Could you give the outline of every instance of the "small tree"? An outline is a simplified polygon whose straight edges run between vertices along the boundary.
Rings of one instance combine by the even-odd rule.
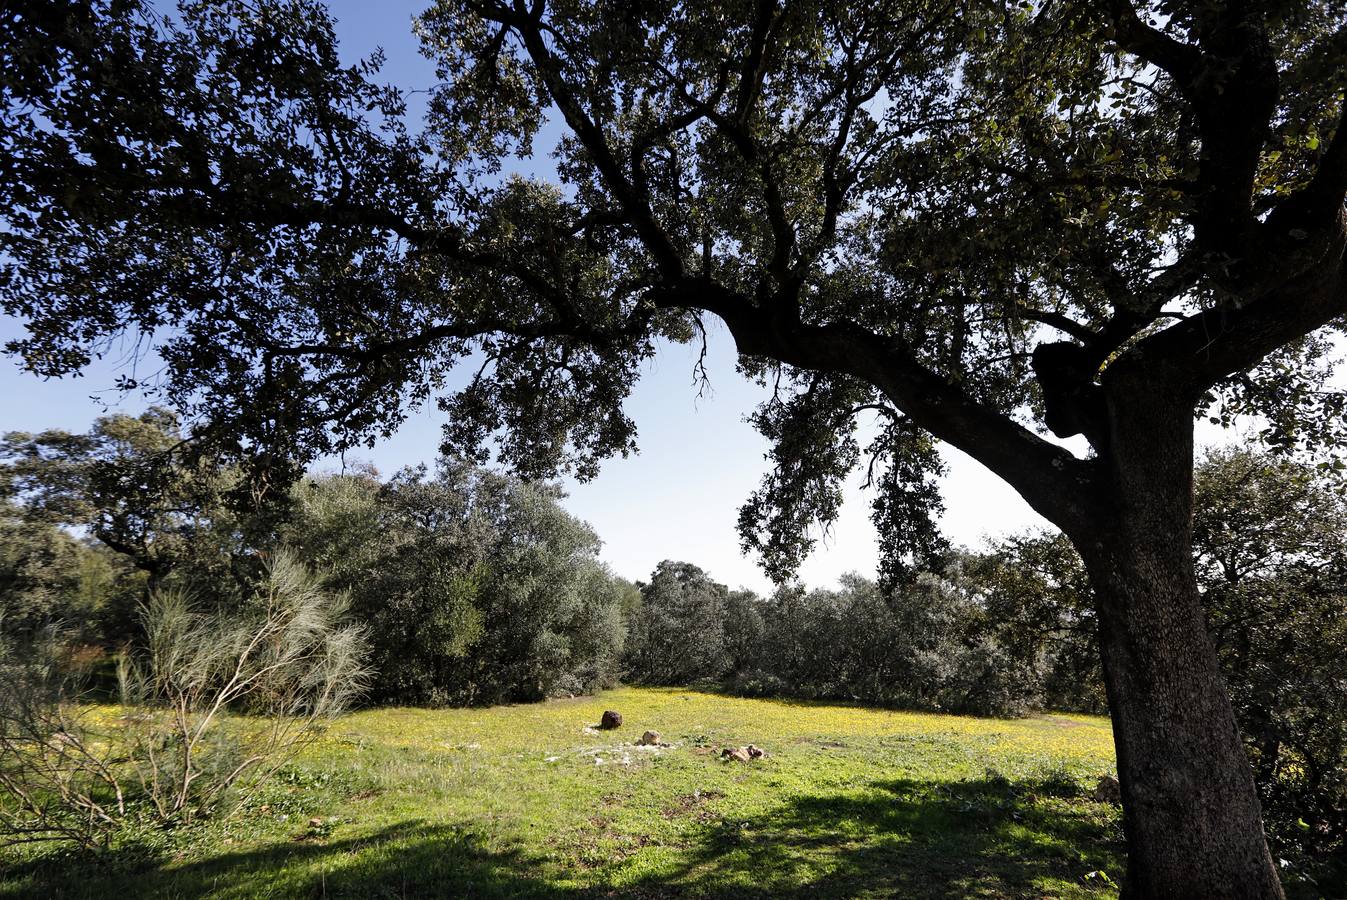
[[[724,630],[724,644],[731,674],[744,673],[758,667],[761,662],[765,630],[764,615],[766,611],[763,600],[752,591],[738,590],[729,593],[726,599]]]
[[[0,620],[9,636],[32,636],[45,627],[57,624],[76,629],[91,623],[101,600],[96,564],[86,559],[93,553],[64,531],[49,523],[27,521],[12,503],[0,501]]]
[[[1339,474],[1292,460],[1240,449],[1212,452],[1197,466],[1194,535],[1199,577],[1215,643],[1254,770],[1270,832],[1282,848],[1301,850],[1322,861],[1347,854],[1347,532],[1347,481]],[[1338,864],[1336,889],[1347,890],[1347,865]]]
[[[118,768],[125,741],[111,739],[106,726],[78,702],[79,673],[71,669],[66,653],[67,645],[60,632],[50,629],[21,641],[0,629],[0,833],[6,842],[70,841],[86,849],[106,846],[125,823],[132,808],[123,789],[124,775]]]
[[[236,587],[255,576],[246,544],[259,542],[248,516],[240,515],[234,502],[242,500],[247,487],[239,469],[193,443],[173,411],[155,406],[140,415],[115,414],[98,418],[87,433],[79,434],[58,430],[7,433],[0,443],[0,490],[18,501],[22,518],[37,523],[87,529],[89,535],[144,573],[142,600],[176,574],[208,589],[212,596],[238,593]]]
[[[368,627],[376,669],[372,695],[383,701],[440,704],[511,702],[592,690],[614,680],[623,640],[622,599],[610,574],[597,560],[599,541],[593,530],[560,507],[558,490],[446,460],[430,475],[422,468],[404,470],[383,484],[371,473],[327,477],[297,485],[293,518],[284,531],[292,547],[328,572],[328,583],[351,594],[354,614]]]
[[[1087,577],[1078,554],[1063,535],[1031,532],[999,539],[984,553],[963,555],[958,564],[958,575],[979,598],[981,627],[999,640],[1013,657],[1034,666],[1046,708],[1067,709],[1103,713],[1107,708],[1098,648],[1098,623]]]
[[[724,675],[731,662],[725,646],[725,617],[729,591],[724,585],[714,582],[707,573],[692,564],[665,560],[657,566],[648,584],[641,585],[642,601],[632,627],[633,635],[627,662],[630,677],[644,683],[664,685],[685,684],[702,679],[718,679]]]

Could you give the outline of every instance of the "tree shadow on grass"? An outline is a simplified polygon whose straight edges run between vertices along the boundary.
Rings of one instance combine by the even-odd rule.
[[[310,842],[286,842],[164,865],[130,860],[114,865],[41,866],[5,878],[25,889],[11,896],[55,898],[110,897],[314,897],[359,898],[466,897],[480,898],[701,897],[715,898],[842,897],[1045,897],[1070,892],[1114,892],[1105,878],[1084,879],[1085,873],[1102,870],[1117,879],[1122,862],[1115,824],[1098,807],[1052,795],[1056,786],[1045,782],[1010,782],[995,777],[950,783],[898,780],[867,783],[832,795],[800,795],[750,817],[703,807],[672,844],[643,846],[587,871],[572,866],[564,843],[528,846],[487,842],[470,830],[481,824],[437,825],[408,821],[362,837]]]
[[[855,896],[968,897],[1057,896],[1063,888],[1083,893],[1115,893],[1112,881],[1120,878],[1123,859],[1121,836],[1111,816],[1096,806],[1066,797],[1062,785],[1040,781],[1011,782],[996,777],[958,782],[926,782],[902,779],[871,783],[863,790],[832,795],[796,797],[764,815],[742,821],[724,820],[713,826],[672,881],[701,896],[698,886],[718,885],[726,897],[851,897]]]
[[[425,897],[518,897],[559,898],[573,895],[548,884],[537,872],[541,860],[529,857],[518,848],[488,849],[480,837],[455,826],[406,821],[366,835],[341,839],[284,841],[182,861],[149,858],[142,852],[129,851],[98,860],[44,859],[0,871],[0,896],[58,900],[80,898],[219,897],[384,898]]]

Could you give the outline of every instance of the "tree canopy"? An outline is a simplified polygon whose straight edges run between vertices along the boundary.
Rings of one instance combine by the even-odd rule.
[[[174,412],[154,406],[137,417],[121,413],[99,417],[87,433],[76,435],[58,428],[38,433],[10,432],[0,440],[0,492],[20,501],[24,517],[36,522],[82,529],[148,575],[148,590],[189,561],[196,577],[217,587],[247,552],[246,543],[269,525],[254,503],[247,503],[252,514],[241,514],[236,501],[249,490],[239,470],[191,443]]]
[[[1338,425],[1342,399],[1324,386],[1327,339],[1306,336],[1344,311],[1340,272],[1316,265],[1333,253],[1347,174],[1347,134],[1340,134],[1343,3],[1279,2],[1244,11],[1225,4],[997,4],[926,2],[748,4],[439,2],[418,20],[422,46],[440,66],[424,126],[406,121],[406,93],[378,82],[379,57],[343,67],[327,9],[312,0],[184,4],[174,19],[136,2],[53,3],[6,15],[0,304],[28,321],[28,334],[10,345],[38,375],[74,372],[121,334],[152,341],[168,365],[157,383],[126,376],[260,451],[306,459],[396,428],[409,404],[438,400],[448,414],[447,447],[477,458],[492,437],[502,458],[528,475],[568,468],[589,477],[603,456],[635,447],[635,427],[620,405],[658,339],[694,340],[709,313],[729,323],[746,373],[778,388],[755,422],[775,442],[774,469],[742,515],[746,542],[785,572],[809,545],[803,525],[836,515],[839,480],[868,452],[882,493],[876,514],[890,558],[932,550],[933,472],[930,434],[967,449],[1052,513],[1064,468],[1088,482],[1088,470],[1034,433],[1083,434],[1108,453],[1099,390],[1141,368],[1174,370],[1169,389],[1225,418],[1256,407],[1270,414],[1273,440],[1300,443]],[[559,184],[505,175],[550,117],[568,126],[557,149]],[[861,410],[878,410],[884,434],[862,449],[851,426]],[[453,365],[473,367],[465,388],[442,389]]]

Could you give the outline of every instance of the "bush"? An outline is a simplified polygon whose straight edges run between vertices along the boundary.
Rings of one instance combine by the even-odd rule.
[[[106,844],[126,822],[129,808],[117,764],[124,746],[89,709],[76,702],[79,673],[68,665],[69,636],[51,628],[21,640],[0,630],[0,832],[8,843],[66,839],[88,849]]]
[[[377,702],[456,705],[530,701],[552,696],[591,692],[616,681],[625,633],[622,612],[627,597],[621,584],[596,559],[600,543],[594,531],[561,508],[557,488],[524,482],[458,462],[443,461],[432,477],[421,468],[405,470],[383,484],[370,473],[322,478],[298,486],[294,515],[285,536],[309,561],[328,570],[331,586],[351,593],[353,613],[368,627],[377,674],[370,697]]]
[[[725,623],[729,591],[725,586],[712,581],[702,569],[688,563],[664,561],[656,569],[649,584],[641,585],[641,601],[630,623],[627,662],[629,677],[644,683],[666,685],[685,685],[700,679],[718,679],[724,676],[732,661],[725,645]]]
[[[50,626],[58,625],[67,630],[87,632],[94,618],[98,598],[87,589],[94,576],[92,569],[99,561],[94,553],[56,526],[47,523],[26,521],[12,504],[0,500],[0,616],[9,635],[31,637]]]
[[[790,696],[793,692],[790,685],[776,674],[759,669],[755,669],[735,674],[726,682],[725,687],[729,692],[743,697],[768,698]]]
[[[364,633],[344,623],[346,599],[323,590],[319,579],[284,552],[274,558],[252,597],[236,612],[198,613],[178,591],[155,592],[142,610],[143,642],[124,656],[120,670],[125,714],[115,720],[81,702],[77,679],[62,662],[62,641],[4,647],[0,713],[0,827],[18,840],[72,840],[86,847],[104,845],[139,819],[172,826],[236,809],[307,741],[316,735],[322,721],[340,711],[366,684]]]

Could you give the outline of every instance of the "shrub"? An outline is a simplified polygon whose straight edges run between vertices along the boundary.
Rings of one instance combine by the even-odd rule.
[[[123,743],[109,739],[108,731],[91,709],[71,700],[78,695],[78,674],[65,664],[70,636],[51,628],[22,640],[0,630],[0,832],[8,843],[66,839],[88,849],[105,844],[126,820],[128,805],[117,763]]]
[[[351,593],[353,612],[368,628],[377,675],[370,697],[379,702],[464,705],[537,700],[544,697],[588,692],[611,684],[617,676],[625,629],[621,612],[627,599],[621,584],[598,562],[599,540],[590,527],[562,509],[557,488],[522,481],[459,462],[443,461],[432,476],[422,468],[407,469],[382,484],[372,473],[321,478],[299,486],[287,538],[307,559],[328,571],[331,586]]]
[[[347,600],[322,589],[320,580],[285,552],[272,560],[252,597],[236,612],[198,612],[179,591],[154,592],[142,610],[143,643],[125,653],[120,669],[124,715],[114,719],[82,703],[77,681],[60,662],[61,642],[4,648],[4,687],[0,697],[0,827],[21,840],[69,839],[89,848],[105,844],[138,818],[166,825],[185,824],[208,814],[226,814],[236,808],[319,730],[322,720],[341,711],[366,683],[364,632],[343,622]]]
[[[792,693],[791,686],[776,674],[758,669],[753,669],[733,676],[725,685],[726,689],[733,694],[746,697],[769,698],[788,696]]]

